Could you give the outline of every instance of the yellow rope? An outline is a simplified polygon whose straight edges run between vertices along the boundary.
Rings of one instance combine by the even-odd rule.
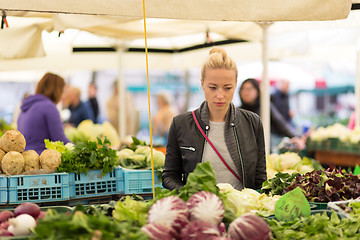
[[[150,139],[151,155],[151,159],[152,179],[153,197],[155,200],[155,191],[154,172],[153,153],[152,133],[151,115],[150,100],[149,80],[149,76],[148,59],[147,37],[146,25],[145,6],[145,0],[143,0],[143,10],[144,26],[144,30],[145,46],[146,62],[147,82],[147,89],[148,101],[149,119],[149,123]]]

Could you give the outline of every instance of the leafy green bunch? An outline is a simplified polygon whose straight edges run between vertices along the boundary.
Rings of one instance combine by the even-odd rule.
[[[83,142],[76,144],[74,148],[70,150],[66,149],[62,154],[61,159],[61,163],[57,170],[59,172],[65,172],[72,173],[74,172],[78,174],[82,173],[86,173],[91,170],[102,170],[102,174],[105,175],[110,172],[112,172],[116,165],[117,156],[116,154],[116,150],[110,148],[111,144],[109,140],[105,137],[104,141],[97,137],[97,142],[91,141]]]

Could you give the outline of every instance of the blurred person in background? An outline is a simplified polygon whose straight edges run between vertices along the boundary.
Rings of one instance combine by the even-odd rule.
[[[24,99],[30,96],[30,95],[27,91],[23,96],[20,103],[18,103],[14,110],[12,118],[12,122],[11,125],[15,128],[17,128],[17,121],[19,116],[21,112],[21,106],[23,102]]]
[[[295,128],[288,122],[283,117],[273,103],[270,103],[270,112],[271,134],[271,143],[272,149],[278,145],[281,141],[283,137],[287,137],[292,139],[292,140],[298,147],[301,151],[305,146],[305,142],[298,136]],[[239,93],[241,104],[240,108],[253,112],[260,115],[260,89],[259,84],[257,80],[252,78],[248,78],[241,84],[240,88]]]
[[[130,93],[126,92],[125,99],[126,103],[125,118],[126,131],[125,135],[136,135],[138,126],[138,119],[136,115],[137,113],[132,96]],[[119,132],[120,129],[119,124],[119,98],[117,81],[114,81],[113,86],[112,84],[113,89],[113,93],[111,97],[107,100],[106,106],[108,118],[113,127]]]
[[[355,110],[351,115],[349,119],[348,128],[350,129],[354,129],[356,124],[356,115]]]
[[[294,113],[290,110],[289,103],[289,80],[285,79],[280,79],[280,80],[276,82],[276,86],[275,91],[271,96],[271,101],[274,105],[278,111],[287,122],[291,123]]]
[[[80,98],[81,96],[81,90],[78,88],[74,87],[70,87],[68,90],[67,94],[67,98],[69,106],[68,107],[71,113],[70,118],[68,122],[76,127],[84,120],[89,119],[93,119],[92,113],[89,110],[86,106],[84,102],[82,102]]]
[[[86,102],[87,106],[92,113],[93,119],[91,120],[95,123],[98,123],[99,111],[99,107],[97,99],[97,88],[95,82],[92,81],[89,85],[88,88],[88,101]]]
[[[171,106],[170,101],[170,97],[166,94],[162,93],[164,94],[158,94],[157,97],[157,101],[158,111],[156,114],[153,119],[153,127],[154,135],[157,136],[161,137],[165,139],[167,138],[168,133],[173,117],[175,117],[175,113]]]
[[[60,101],[65,84],[65,82],[63,78],[52,73],[46,73],[38,83],[35,91],[35,95],[31,95],[23,99],[21,107],[21,112],[18,118],[17,125],[18,123],[18,130],[24,135],[26,142],[26,146],[25,150],[35,150],[40,155],[45,148],[44,140],[48,139],[51,141],[61,141],[65,144],[70,142],[65,135],[63,126],[58,109],[57,109],[56,104]]]

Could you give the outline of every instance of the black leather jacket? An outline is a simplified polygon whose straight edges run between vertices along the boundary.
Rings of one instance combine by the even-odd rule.
[[[263,127],[259,116],[251,112],[242,109],[236,108],[231,104],[231,108],[234,114],[232,118],[227,117],[226,125],[228,125],[228,132],[225,128],[225,137],[227,147],[236,167],[236,173],[241,177],[243,186],[247,188],[260,189],[264,180],[267,180]],[[175,117],[170,128],[168,138],[166,150],[165,166],[164,171],[162,176],[163,186],[168,189],[181,188],[186,182],[187,177],[195,168],[197,163],[202,162],[205,139],[200,132],[196,125],[191,112],[188,112]],[[210,127],[204,121],[203,112],[200,106],[195,112],[200,125],[205,133]]]

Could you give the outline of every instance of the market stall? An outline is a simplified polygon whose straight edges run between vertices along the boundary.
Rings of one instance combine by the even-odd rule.
[[[356,237],[360,229],[359,218],[353,217],[342,218],[340,213],[323,211],[319,214],[312,211],[310,203],[317,208],[322,208],[322,204],[334,201],[359,197],[360,178],[352,174],[344,173],[335,168],[313,170],[314,163],[290,154],[269,157],[268,164],[275,173],[274,177],[263,183],[263,188],[258,191],[251,189],[237,190],[227,183],[216,184],[215,172],[209,162],[199,163],[193,172],[189,174],[187,183],[180,189],[171,191],[161,188],[159,178],[154,176],[154,169],[160,170],[164,163],[164,154],[160,151],[155,151],[144,142],[134,138],[125,148],[118,152],[111,147],[113,143],[102,133],[98,135],[74,134],[78,138],[88,138],[72,145],[65,145],[61,142],[45,141],[47,149],[39,156],[35,154],[28,156],[23,152],[26,144],[20,132],[13,130],[5,133],[0,142],[2,156],[1,167],[7,175],[0,178],[2,198],[7,198],[4,203],[21,204],[10,211],[0,211],[1,232],[2,236],[21,236],[33,239],[160,239],[276,239],[285,239],[289,237],[297,239],[315,238],[330,239],[347,237],[351,239]],[[144,200],[135,196],[129,196],[105,205],[82,206],[78,205],[74,208],[62,208],[50,207],[43,209],[32,203],[53,202],[105,195],[143,193],[152,192],[157,185],[158,189],[153,199]],[[64,4],[56,11],[65,11],[63,6],[72,6],[78,11],[93,13],[88,3],[84,9],[79,5],[68,5]],[[114,13],[112,8],[99,8],[96,13]],[[150,8],[155,16],[164,16],[157,12],[160,8]],[[32,172],[43,173],[42,170],[51,171],[45,174],[31,174]],[[28,9],[32,7],[23,2]],[[149,169],[151,165],[152,171],[139,169]],[[29,176],[24,172],[30,171]],[[131,10],[137,11],[139,7]],[[175,9],[177,13],[183,12]]]

